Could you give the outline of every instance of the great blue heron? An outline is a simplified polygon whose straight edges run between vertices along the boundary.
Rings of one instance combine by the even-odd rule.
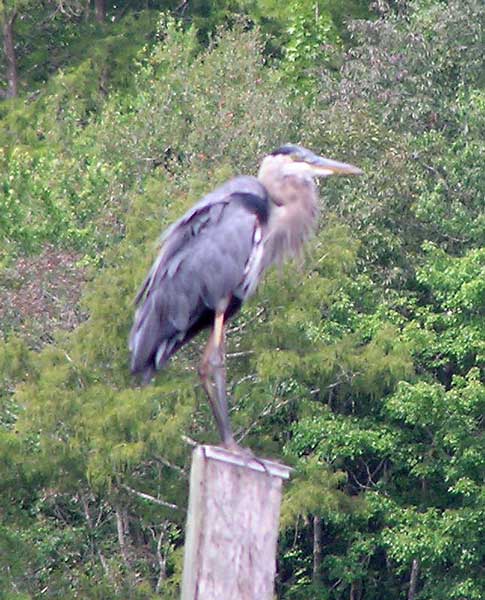
[[[320,157],[300,146],[288,144],[283,146],[264,158],[257,177],[240,176],[230,180],[203,198],[165,232],[161,249],[135,300],[138,306],[130,336],[131,363],[132,373],[141,374],[145,382],[149,381],[174,353],[204,328],[213,328],[198,371],[207,393],[223,444],[230,448],[236,447],[229,418],[226,394],[225,345],[225,324],[240,308],[242,304],[254,291],[268,266],[298,252],[314,228],[318,213],[318,197],[314,178],[338,174],[360,174],[361,170],[354,166]]]

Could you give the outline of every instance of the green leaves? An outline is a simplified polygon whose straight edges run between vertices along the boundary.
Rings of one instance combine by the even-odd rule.
[[[355,508],[354,504],[340,489],[347,479],[343,472],[333,472],[326,464],[315,456],[300,463],[298,471],[292,474],[292,480],[283,502],[281,518],[281,525],[283,529],[291,527],[297,518],[315,514],[327,517],[329,515],[339,511],[347,512]]]
[[[0,594],[17,598],[37,595],[88,598],[178,596],[190,443],[216,440],[211,414],[195,374],[203,336],[179,353],[149,387],[141,388],[129,376],[127,340],[134,308],[131,301],[157,251],[156,240],[163,229],[206,192],[236,173],[254,173],[260,156],[287,141],[303,143],[323,154],[360,165],[366,174],[358,179],[330,178],[322,184],[322,224],[304,257],[267,276],[259,291],[229,328],[228,359],[231,414],[238,438],[264,456],[282,457],[296,469],[283,504],[278,593],[280,598],[381,599],[408,595],[413,561],[419,561],[416,597],[449,600],[477,599],[483,597],[484,499],[483,485],[484,337],[483,108],[480,32],[483,11],[478,0],[444,3],[422,2],[344,26],[346,14],[365,14],[367,3],[265,2],[261,4],[218,2],[204,22],[204,4],[189,5],[197,25],[186,26],[169,16],[140,11],[95,30],[87,23],[44,22],[35,57],[73,55],[72,67],[56,72],[35,98],[2,105],[0,201],[2,292],[0,316],[8,341],[0,345],[0,488]],[[253,22],[284,37],[264,40],[251,22],[240,23],[233,12],[250,12]],[[232,21],[203,47],[208,31],[227,17]],[[21,24],[24,37],[42,12],[41,8]],[[17,341],[8,332],[28,329],[27,342]],[[47,75],[47,67],[39,67],[36,81]],[[68,331],[53,332],[58,323]]]
[[[319,2],[310,2],[306,0],[294,0],[289,5],[289,20],[286,32],[288,41],[284,48],[283,58],[281,68],[285,80],[290,85],[296,97],[303,99],[311,99],[316,91],[316,65],[322,66],[327,61],[331,65],[337,50],[341,44],[341,39],[331,13],[326,6],[322,11]]]

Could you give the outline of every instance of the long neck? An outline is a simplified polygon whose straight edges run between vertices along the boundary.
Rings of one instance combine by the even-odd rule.
[[[280,262],[287,256],[294,256],[300,254],[304,243],[314,231],[318,215],[318,199],[317,190],[312,178],[293,175],[277,176],[273,173],[266,173],[262,170],[258,177],[267,190],[271,201],[271,209],[267,232],[266,247],[267,263]]]

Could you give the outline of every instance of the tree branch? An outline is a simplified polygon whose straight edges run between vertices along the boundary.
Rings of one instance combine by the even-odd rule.
[[[275,404],[273,400],[267,404],[257,417],[244,431],[241,431],[236,435],[238,443],[242,441],[254,428],[263,418],[269,415],[274,413],[294,400],[292,397],[288,399],[282,400],[278,403]]]
[[[171,462],[163,457],[157,456],[155,460],[165,466],[178,472],[184,479],[188,479],[187,471],[183,468]]]
[[[120,488],[121,487],[130,493],[144,499],[165,507],[174,509],[175,510],[180,510],[180,508],[176,505],[157,498],[146,493],[138,491],[125,484],[120,484]]]

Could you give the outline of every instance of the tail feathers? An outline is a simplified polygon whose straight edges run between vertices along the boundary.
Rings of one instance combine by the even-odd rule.
[[[148,383],[176,352],[203,329],[211,326],[214,318],[214,311],[206,306],[197,296],[191,304],[176,288],[172,287],[161,292],[150,295],[136,311],[134,324],[130,334],[129,345],[131,353],[131,372],[141,376],[142,383]]]
[[[131,373],[141,375],[142,382],[147,383],[154,377],[156,371],[162,368],[174,352],[180,336],[185,334],[178,331],[166,320],[150,306],[144,305],[137,311],[134,324],[130,334],[129,345],[131,353]]]
[[[156,372],[162,369],[177,349],[177,339],[162,339],[157,346],[148,354],[144,352],[140,354],[136,352],[136,345],[132,349],[132,353],[131,370],[132,374],[141,376],[141,380],[143,384],[148,384],[156,374]]]
[[[177,348],[177,337],[168,339],[162,341],[158,347],[155,357],[155,366],[157,370],[160,370],[166,363],[175,352]]]

